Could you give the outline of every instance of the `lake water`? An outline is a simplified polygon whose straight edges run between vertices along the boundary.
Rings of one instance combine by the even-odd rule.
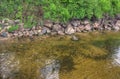
[[[84,34],[78,35],[76,36],[80,39],[77,41],[72,41],[70,36],[53,37],[40,39],[41,38],[36,38],[36,40],[32,40],[32,41],[27,39],[19,40],[14,41],[16,42],[11,43],[9,41],[5,42],[0,42],[0,79],[120,79],[120,37],[118,33],[100,34],[88,33],[90,34]]]

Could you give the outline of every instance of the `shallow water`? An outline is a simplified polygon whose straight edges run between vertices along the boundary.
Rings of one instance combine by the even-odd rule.
[[[71,36],[59,36],[61,37],[55,36],[50,38],[46,38],[46,37],[42,39],[40,38],[35,38],[37,39],[32,41],[28,39],[16,40],[16,41],[12,43],[8,42],[0,42],[0,79],[120,79],[120,37],[119,33],[107,33],[103,34],[99,33],[85,33],[83,34],[76,34],[76,36],[80,39],[77,41],[73,41],[71,40]]]
[[[115,54],[113,54],[113,64],[117,66],[120,66],[120,46],[116,49],[115,50]]]

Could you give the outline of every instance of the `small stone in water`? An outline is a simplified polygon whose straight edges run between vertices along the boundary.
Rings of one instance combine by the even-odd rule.
[[[73,42],[74,41],[78,41],[79,40],[74,34],[72,37]]]

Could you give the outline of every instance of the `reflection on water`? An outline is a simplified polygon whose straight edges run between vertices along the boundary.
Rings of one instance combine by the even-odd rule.
[[[113,56],[113,60],[114,58],[113,64],[116,65],[120,66],[120,45],[117,50],[116,48],[115,50],[115,54]]]

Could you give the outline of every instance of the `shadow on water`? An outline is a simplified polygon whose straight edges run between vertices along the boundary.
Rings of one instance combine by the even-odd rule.
[[[120,45],[120,40],[118,39],[114,39],[108,38],[110,39],[103,40],[99,40],[92,42],[93,45],[98,47],[101,48],[105,48],[103,49],[107,50],[108,53],[103,57],[101,58],[107,58],[111,57],[111,55],[115,53],[115,49],[117,49]],[[98,59],[100,58],[95,58]]]
[[[120,44],[120,40],[118,39],[108,39],[104,40],[98,40],[91,43],[96,46],[101,48],[105,48],[108,52],[112,54],[114,51],[114,49],[118,48],[118,47]]]
[[[74,66],[75,64],[72,57],[70,56],[65,56],[61,57],[61,71],[64,72],[69,72],[73,70],[74,68],[75,70]]]

